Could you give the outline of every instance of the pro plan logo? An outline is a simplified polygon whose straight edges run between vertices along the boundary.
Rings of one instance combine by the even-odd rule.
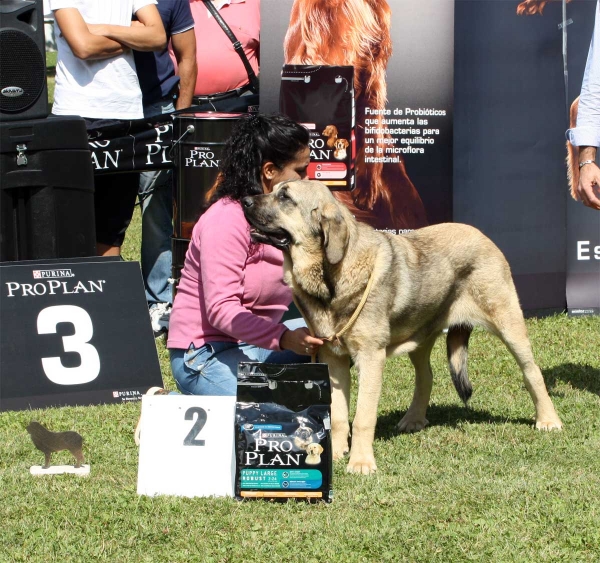
[[[47,279],[66,278],[70,278],[75,277],[71,269],[62,269],[58,270],[33,270],[33,279]]]
[[[11,98],[14,98],[22,96],[25,93],[23,89],[19,87],[15,86],[9,86],[4,88],[0,91],[0,92],[3,96]]]

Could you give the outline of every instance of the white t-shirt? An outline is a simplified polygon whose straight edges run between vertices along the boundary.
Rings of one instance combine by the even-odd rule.
[[[137,76],[132,52],[101,60],[83,60],[76,57],[71,50],[65,38],[60,35],[60,30],[56,23],[55,32],[57,40],[58,55],[56,69],[55,101],[51,112],[58,115],[77,115],[89,118],[126,119],[137,119],[143,117],[142,95]],[[130,26],[133,14],[148,4],[156,4],[158,0],[48,0],[52,11],[64,8],[77,8],[86,23]]]

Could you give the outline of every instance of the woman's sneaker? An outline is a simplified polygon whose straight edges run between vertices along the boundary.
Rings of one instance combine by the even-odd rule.
[[[168,303],[155,303],[149,309],[151,323],[155,339],[169,330],[169,323],[172,306]]]
[[[159,387],[152,387],[144,394],[149,395],[168,395],[169,391]],[[141,426],[141,415],[134,431],[134,440],[136,445],[139,446],[140,442]]]

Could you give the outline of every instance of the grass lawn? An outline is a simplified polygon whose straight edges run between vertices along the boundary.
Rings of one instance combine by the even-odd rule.
[[[387,361],[375,443],[379,472],[372,478],[346,474],[344,460],[334,464],[334,504],[239,502],[229,499],[146,498],[136,494],[138,452],[132,438],[141,405],[131,404],[0,413],[0,517],[2,521],[0,562],[86,561],[187,562],[373,562],[388,561],[435,562],[478,561],[489,562],[598,561],[600,547],[600,317],[574,318],[561,315],[527,321],[536,357],[566,430],[543,434],[532,429],[534,409],[514,360],[498,340],[477,329],[471,338],[469,369],[475,392],[468,409],[463,407],[453,389],[445,360],[445,345],[440,339],[431,357],[435,378],[429,417],[430,426],[420,434],[400,435],[393,429],[412,399],[412,369],[406,356]],[[91,476],[30,477],[29,466],[41,463],[43,455],[35,450],[24,428],[32,418],[55,430],[77,430],[85,437],[84,453],[91,466]],[[139,257],[140,223],[137,210],[124,247],[126,260]],[[174,388],[163,340],[156,341],[166,387]],[[53,455],[53,463],[72,463],[68,452]]]
[[[3,520],[1,561],[146,561],[150,562],[325,561],[597,561],[600,543],[600,318],[570,318],[562,315],[527,321],[536,356],[566,430],[543,434],[532,429],[533,407],[514,361],[498,340],[481,331],[474,331],[470,348],[470,374],[475,390],[469,409],[463,408],[450,383],[443,342],[438,342],[431,359],[436,378],[429,415],[430,427],[416,435],[398,435],[394,428],[412,397],[412,370],[406,356],[388,360],[375,444],[379,473],[371,478],[345,474],[345,461],[335,463],[335,501],[332,505],[276,504],[219,499],[145,498],[136,495],[137,449],[131,436],[139,414],[140,404],[51,409],[0,413],[0,516]],[[76,429],[85,437],[84,452],[92,470],[89,479],[72,476],[32,478],[28,467],[42,462],[42,455],[34,448],[24,427],[34,418],[54,430]],[[140,224],[137,210],[124,247],[125,258],[134,260],[139,254]],[[157,341],[166,387],[174,388],[163,340]],[[53,463],[71,463],[70,455],[65,451],[53,456]]]

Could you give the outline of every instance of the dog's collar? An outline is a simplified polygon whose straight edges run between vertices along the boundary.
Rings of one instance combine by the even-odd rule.
[[[340,343],[341,338],[353,325],[360,314],[367,300],[375,278],[375,267],[371,274],[361,300],[353,314],[343,328],[331,336],[316,336],[316,337],[329,342],[335,342]],[[296,306],[304,317],[306,320],[306,315],[304,315],[301,307],[294,294],[293,299]],[[312,336],[315,336],[314,331],[307,319],[307,326]],[[312,357],[312,362],[314,363],[316,359],[316,355]]]

